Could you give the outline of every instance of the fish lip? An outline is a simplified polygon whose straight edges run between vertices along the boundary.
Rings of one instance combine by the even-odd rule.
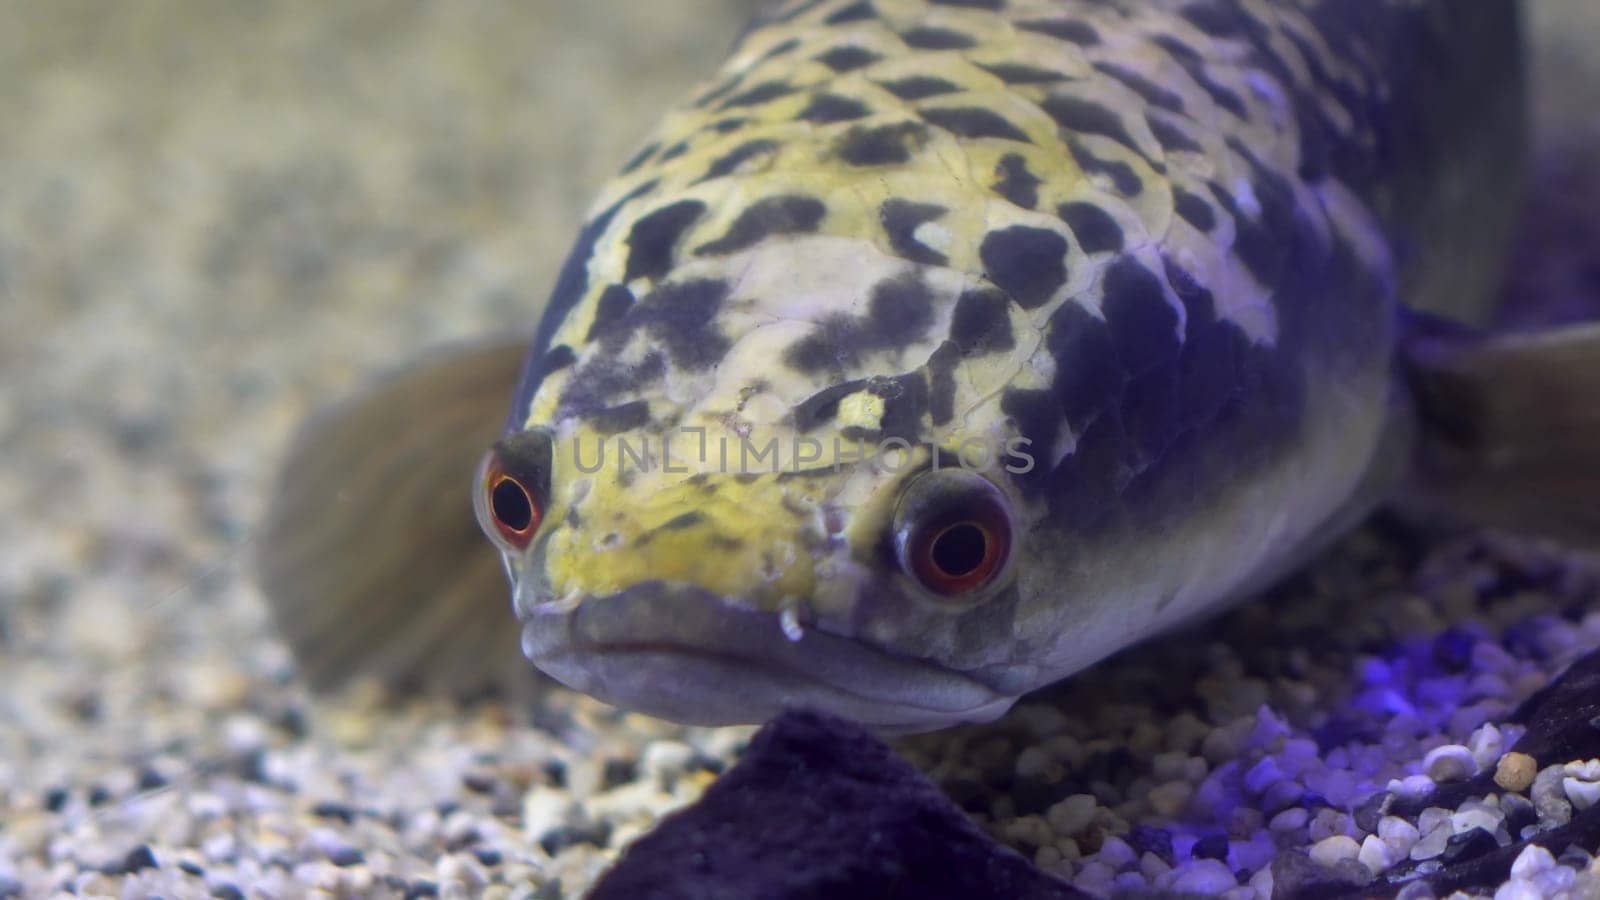
[[[702,588],[659,581],[642,583],[613,594],[531,604],[523,610],[523,650],[535,666],[562,683],[613,705],[692,725],[759,724],[787,708],[807,707],[837,714],[886,732],[924,731],[959,723],[993,720],[1010,707],[1015,699],[962,672],[925,660],[897,655],[808,626],[796,641],[786,637],[778,614],[754,610]]]

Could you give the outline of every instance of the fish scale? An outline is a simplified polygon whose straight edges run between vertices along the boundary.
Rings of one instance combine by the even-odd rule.
[[[1405,485],[1421,490],[1431,466],[1478,490],[1474,512],[1568,527],[1584,517],[1570,497],[1531,492],[1523,510],[1491,509],[1483,472],[1549,485],[1582,482],[1569,470],[1592,433],[1552,374],[1583,383],[1588,341],[1473,350],[1446,340],[1419,354],[1403,308],[1472,324],[1487,316],[1517,194],[1522,104],[1515,3],[1435,0],[826,0],[765,6],[715,74],[665,118],[600,195],[555,283],[521,374],[503,437],[484,458],[474,487],[478,514],[510,577],[524,654],[556,680],[623,706],[690,723],[757,721],[788,705],[813,705],[888,729],[918,729],[998,716],[1021,694],[1262,589]],[[410,602],[403,570],[379,577],[327,547],[315,582],[281,559],[276,595],[349,583],[367,609]],[[393,650],[388,665],[474,671],[467,647],[432,660]],[[1542,412],[1517,402],[1534,383],[1561,400]],[[454,449],[472,435],[407,436]],[[435,654],[442,643],[416,629],[406,640]],[[324,442],[341,461],[361,442]]]

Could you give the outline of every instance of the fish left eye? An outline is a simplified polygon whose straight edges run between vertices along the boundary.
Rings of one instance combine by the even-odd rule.
[[[980,476],[965,472],[926,472],[907,485],[896,512],[895,549],[901,569],[927,591],[941,598],[963,599],[996,582],[1005,569],[1011,552],[1012,530],[1006,502],[995,487]]]

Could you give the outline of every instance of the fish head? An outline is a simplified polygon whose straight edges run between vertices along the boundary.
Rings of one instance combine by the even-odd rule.
[[[1014,378],[1011,302],[960,274],[883,257],[863,263],[863,251],[824,237],[788,242],[784,258],[810,257],[812,277],[769,283],[751,274],[775,268],[754,257],[729,268],[746,277],[673,276],[631,304],[614,331],[590,341],[531,395],[529,412],[486,457],[475,488],[480,522],[505,557],[529,659],[558,680],[610,703],[680,721],[708,724],[762,721],[789,705],[821,708],[889,730],[915,730],[995,717],[1011,705],[1023,681],[1009,655],[1027,523],[1012,471],[1032,465],[988,382]],[[986,366],[975,368],[949,334],[984,330],[973,322],[1006,332]],[[695,316],[699,333],[687,342],[659,323],[697,302],[716,307]]]

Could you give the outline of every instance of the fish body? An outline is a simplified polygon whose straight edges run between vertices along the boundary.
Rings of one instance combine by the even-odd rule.
[[[542,522],[527,546],[504,545],[528,655],[559,680],[618,703],[690,722],[755,721],[789,703],[825,705],[882,726],[913,728],[997,715],[1017,696],[1260,587],[1381,499],[1404,470],[1404,402],[1394,374],[1401,300],[1471,320],[1489,307],[1495,253],[1483,251],[1477,275],[1440,291],[1424,269],[1472,260],[1473,242],[1504,235],[1516,172],[1518,88],[1513,4],[1361,0],[1078,2],[880,0],[782,3],[760,15],[714,80],[667,119],[601,198],[552,294],[500,450],[505,466],[525,471]],[[906,503],[923,496],[946,517],[948,569],[983,565],[981,584],[951,591],[908,569]],[[1469,121],[1439,123],[1431,69],[1471,59]],[[1440,185],[1456,140],[1487,142],[1470,185]],[[1416,233],[1477,203],[1480,220]]]
[[[1600,426],[1576,410],[1600,337],[1580,334],[1555,355],[1536,341],[1483,360],[1436,343],[1422,374],[1406,358],[1408,309],[1472,325],[1488,317],[1517,193],[1522,111],[1516,5],[1510,0],[799,0],[764,7],[716,75],[665,120],[601,195],[558,278],[520,375],[505,429],[472,480],[476,511],[511,581],[524,654],[556,680],[623,706],[690,723],[756,722],[789,705],[815,706],[887,729],[923,729],[998,716],[1020,695],[1263,588],[1415,477],[1419,452],[1448,430],[1458,483],[1484,484],[1483,471],[1540,475],[1547,489],[1586,469]],[[460,540],[419,532],[385,551],[381,574],[323,529],[310,550],[291,511],[328,491],[301,478],[273,520],[266,571],[286,629],[312,672],[347,672],[363,657],[354,638],[326,651],[337,609],[389,609],[388,670],[424,671],[493,654],[440,635],[440,547]],[[360,443],[340,424],[285,471],[335,471]],[[1540,428],[1527,428],[1531,404],[1490,402],[1516,383],[1564,386]],[[385,441],[462,443],[462,432],[372,425]],[[340,514],[388,514],[379,495]],[[373,401],[395,419],[404,404],[393,391]],[[1523,453],[1535,432],[1557,450]],[[377,483],[401,485],[409,473],[394,466]],[[480,609],[461,616],[503,633]],[[466,394],[458,371],[447,407]]]

